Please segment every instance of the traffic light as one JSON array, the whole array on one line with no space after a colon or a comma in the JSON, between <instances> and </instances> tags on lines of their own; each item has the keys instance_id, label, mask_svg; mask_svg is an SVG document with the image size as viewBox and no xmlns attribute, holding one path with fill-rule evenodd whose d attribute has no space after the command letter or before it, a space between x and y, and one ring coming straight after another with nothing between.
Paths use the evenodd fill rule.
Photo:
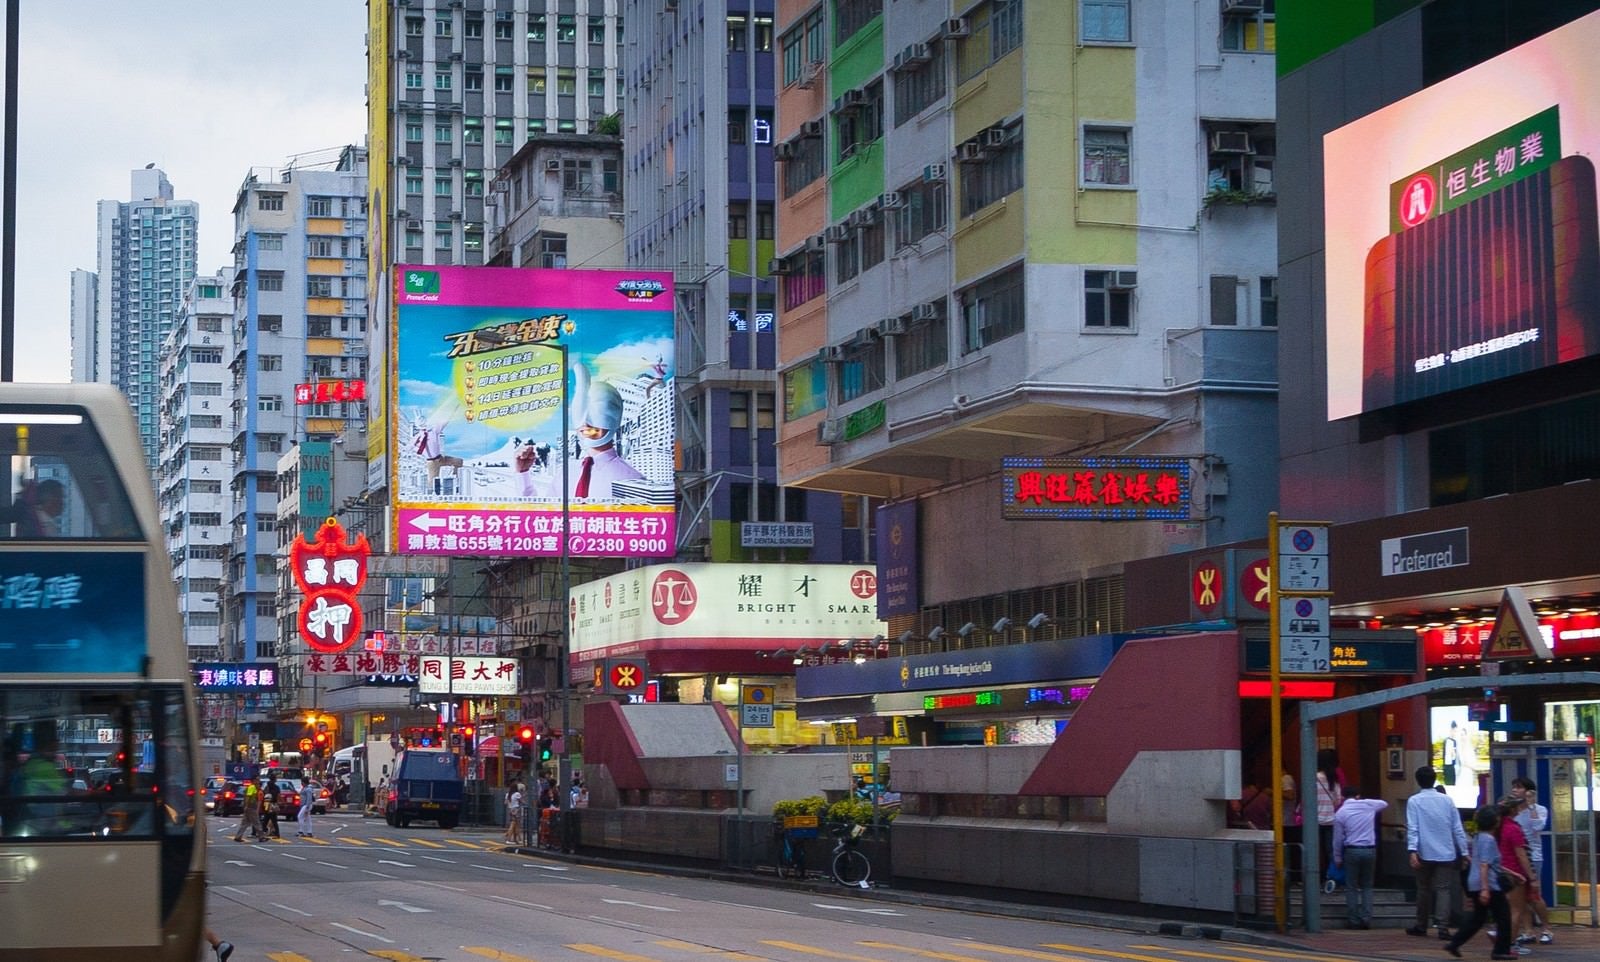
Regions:
<instances>
[{"instance_id":1,"label":"traffic light","mask_svg":"<svg viewBox=\"0 0 1600 962\"><path fill-rule=\"evenodd\" d=\"M330 744L330 735L324 731L320 731L315 734L313 741L314 743L314 751L316 755L327 755Z\"/></svg>"},{"instance_id":2,"label":"traffic light","mask_svg":"<svg viewBox=\"0 0 1600 962\"><path fill-rule=\"evenodd\" d=\"M552 749L553 739L548 737L538 739L538 757L540 762L544 762L549 761L552 757Z\"/></svg>"},{"instance_id":3,"label":"traffic light","mask_svg":"<svg viewBox=\"0 0 1600 962\"><path fill-rule=\"evenodd\" d=\"M465 752L470 755L475 753L475 728L471 725L465 725L461 727L462 746Z\"/></svg>"},{"instance_id":4,"label":"traffic light","mask_svg":"<svg viewBox=\"0 0 1600 962\"><path fill-rule=\"evenodd\" d=\"M521 724L516 729L516 737L520 745L520 750L523 768L524 772L530 772L533 764L533 747L537 732L531 724Z\"/></svg>"}]
</instances>

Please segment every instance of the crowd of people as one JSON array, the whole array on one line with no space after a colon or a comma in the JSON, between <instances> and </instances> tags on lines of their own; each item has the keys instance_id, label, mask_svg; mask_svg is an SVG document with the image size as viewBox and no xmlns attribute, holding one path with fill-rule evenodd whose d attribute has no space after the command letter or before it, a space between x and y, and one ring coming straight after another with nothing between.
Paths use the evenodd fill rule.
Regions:
<instances>
[{"instance_id":1,"label":"crowd of people","mask_svg":"<svg viewBox=\"0 0 1600 962\"><path fill-rule=\"evenodd\" d=\"M541 772L537 778L535 787L536 793L530 810L526 783L516 780L506 789L505 804L507 822L503 838L510 845L537 844L544 847L555 848L554 827L561 806L557 780L547 772ZM588 807L588 791L580 772L574 772L568 794L568 807L574 809ZM530 819L535 837L529 837Z\"/></svg>"}]
</instances>

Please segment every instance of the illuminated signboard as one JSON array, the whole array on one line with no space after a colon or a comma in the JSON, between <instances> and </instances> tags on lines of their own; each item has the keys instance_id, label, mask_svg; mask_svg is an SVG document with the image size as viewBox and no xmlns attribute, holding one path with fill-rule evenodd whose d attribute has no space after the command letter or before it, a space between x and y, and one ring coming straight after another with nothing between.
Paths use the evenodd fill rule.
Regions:
<instances>
[{"instance_id":1,"label":"illuminated signboard","mask_svg":"<svg viewBox=\"0 0 1600 962\"><path fill-rule=\"evenodd\" d=\"M1000 691L967 692L939 695L926 695L923 699L923 710L938 710L981 707L999 707L1002 702Z\"/></svg>"},{"instance_id":2,"label":"illuminated signboard","mask_svg":"<svg viewBox=\"0 0 1600 962\"><path fill-rule=\"evenodd\" d=\"M0 554L0 619L5 627L0 642L0 673L33 674L136 674L147 669L143 555L136 552L102 550L93 553L16 551Z\"/></svg>"},{"instance_id":3,"label":"illuminated signboard","mask_svg":"<svg viewBox=\"0 0 1600 962\"><path fill-rule=\"evenodd\" d=\"M433 656L421 656L418 686L422 693L446 693L464 695L515 695L518 690L518 668L516 660L497 658L449 658Z\"/></svg>"},{"instance_id":4,"label":"illuminated signboard","mask_svg":"<svg viewBox=\"0 0 1600 962\"><path fill-rule=\"evenodd\" d=\"M1003 518L1010 520L1038 519L1122 521L1189 519L1191 506L1190 463L1186 458L1107 456L1083 458L1004 458L1002 468Z\"/></svg>"},{"instance_id":5,"label":"illuminated signboard","mask_svg":"<svg viewBox=\"0 0 1600 962\"><path fill-rule=\"evenodd\" d=\"M728 313L728 320L730 332L748 333L749 328L744 311L739 309L730 309ZM768 333L773 330L774 315L771 311L759 311L755 312L756 324L757 333Z\"/></svg>"},{"instance_id":6,"label":"illuminated signboard","mask_svg":"<svg viewBox=\"0 0 1600 962\"><path fill-rule=\"evenodd\" d=\"M364 401L366 397L366 382L362 380L329 380L312 383L297 383L294 390L294 401L296 405L305 405L335 403L347 401Z\"/></svg>"},{"instance_id":7,"label":"illuminated signboard","mask_svg":"<svg viewBox=\"0 0 1600 962\"><path fill-rule=\"evenodd\" d=\"M277 665L249 663L206 663L198 662L193 665L194 681L197 689L203 692L254 692L275 690L278 682Z\"/></svg>"},{"instance_id":8,"label":"illuminated signboard","mask_svg":"<svg viewBox=\"0 0 1600 962\"><path fill-rule=\"evenodd\" d=\"M362 650L353 650L328 654L315 652L303 657L305 674L351 676L416 676L420 670L420 655L394 652L378 652Z\"/></svg>"},{"instance_id":9,"label":"illuminated signboard","mask_svg":"<svg viewBox=\"0 0 1600 962\"><path fill-rule=\"evenodd\" d=\"M396 268L396 372L392 397L391 490L395 492L396 551L404 554L557 557L565 546L572 556L668 557L675 552L674 291L670 272L402 266Z\"/></svg>"},{"instance_id":10,"label":"illuminated signboard","mask_svg":"<svg viewBox=\"0 0 1600 962\"><path fill-rule=\"evenodd\" d=\"M307 542L303 533L297 535L289 550L290 567L296 584L304 595L298 621L300 634L313 651L326 654L340 652L352 647L362 634L362 615L357 593L367 577L365 565L370 549L365 534L358 535L355 542L347 542L343 527L331 516L319 527L314 542Z\"/></svg>"},{"instance_id":11,"label":"illuminated signboard","mask_svg":"<svg viewBox=\"0 0 1600 962\"><path fill-rule=\"evenodd\" d=\"M1600 152L1600 117L1592 92L1600 86L1600 12L1579 19L1327 134L1324 143L1327 381L1328 417L1342 418L1600 354L1600 288L1589 282L1600 268L1600 225L1596 221L1596 177L1591 158Z\"/></svg>"}]
</instances>

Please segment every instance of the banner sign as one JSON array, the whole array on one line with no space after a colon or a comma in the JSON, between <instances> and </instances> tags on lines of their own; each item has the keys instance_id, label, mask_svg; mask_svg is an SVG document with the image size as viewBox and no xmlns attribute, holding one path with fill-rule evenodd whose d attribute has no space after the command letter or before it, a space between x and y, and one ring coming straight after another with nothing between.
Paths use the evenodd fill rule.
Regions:
<instances>
[{"instance_id":1,"label":"banner sign","mask_svg":"<svg viewBox=\"0 0 1600 962\"><path fill-rule=\"evenodd\" d=\"M1082 458L1005 457L1002 464L1003 519L1097 520L1101 521L1184 520L1190 518L1191 500L1190 463L1187 458L1159 457L1106 456Z\"/></svg>"},{"instance_id":2,"label":"banner sign","mask_svg":"<svg viewBox=\"0 0 1600 962\"><path fill-rule=\"evenodd\" d=\"M388 652L374 652L361 650L328 654L314 653L304 656L304 670L306 674L323 675L377 676L416 676L420 670L420 655Z\"/></svg>"},{"instance_id":3,"label":"banner sign","mask_svg":"<svg viewBox=\"0 0 1600 962\"><path fill-rule=\"evenodd\" d=\"M876 541L878 549L878 617L886 619L893 616L917 613L920 606L919 576L918 501L912 500L880 507L875 515Z\"/></svg>"},{"instance_id":4,"label":"banner sign","mask_svg":"<svg viewBox=\"0 0 1600 962\"><path fill-rule=\"evenodd\" d=\"M238 692L272 690L276 689L278 680L277 665L269 663L223 663L197 662L193 665L195 687L201 692Z\"/></svg>"},{"instance_id":5,"label":"banner sign","mask_svg":"<svg viewBox=\"0 0 1600 962\"><path fill-rule=\"evenodd\" d=\"M396 269L396 356L392 432L395 550L404 554L474 554L557 557L564 546L572 556L666 557L675 553L674 294L671 272L400 266Z\"/></svg>"},{"instance_id":6,"label":"banner sign","mask_svg":"<svg viewBox=\"0 0 1600 962\"><path fill-rule=\"evenodd\" d=\"M516 660L496 658L449 658L433 656L421 656L418 686L422 693L444 693L462 695L515 695L518 691L518 668Z\"/></svg>"},{"instance_id":7,"label":"banner sign","mask_svg":"<svg viewBox=\"0 0 1600 962\"><path fill-rule=\"evenodd\" d=\"M93 552L17 551L0 554L0 618L6 627L0 638L0 674L137 674L145 669L146 639L143 554L103 550Z\"/></svg>"}]
</instances>

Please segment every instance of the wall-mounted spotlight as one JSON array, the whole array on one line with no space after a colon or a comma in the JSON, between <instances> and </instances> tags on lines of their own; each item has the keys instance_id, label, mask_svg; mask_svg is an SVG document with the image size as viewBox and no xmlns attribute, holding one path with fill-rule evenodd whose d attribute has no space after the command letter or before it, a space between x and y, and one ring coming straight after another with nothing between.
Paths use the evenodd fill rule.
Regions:
<instances>
[{"instance_id":1,"label":"wall-mounted spotlight","mask_svg":"<svg viewBox=\"0 0 1600 962\"><path fill-rule=\"evenodd\" d=\"M958 631L959 636L966 640L976 629L976 624L969 621L961 627Z\"/></svg>"},{"instance_id":2,"label":"wall-mounted spotlight","mask_svg":"<svg viewBox=\"0 0 1600 962\"><path fill-rule=\"evenodd\" d=\"M1009 629L1013 622L1009 617L1002 617L991 626L994 633L1003 633Z\"/></svg>"},{"instance_id":3,"label":"wall-mounted spotlight","mask_svg":"<svg viewBox=\"0 0 1600 962\"><path fill-rule=\"evenodd\" d=\"M930 642L939 642L946 633L942 626L936 626L930 630L927 637Z\"/></svg>"},{"instance_id":4,"label":"wall-mounted spotlight","mask_svg":"<svg viewBox=\"0 0 1600 962\"><path fill-rule=\"evenodd\" d=\"M1050 622L1050 617L1045 613L1041 612L1034 615L1027 623L1028 628L1032 630L1037 630Z\"/></svg>"}]
</instances>

